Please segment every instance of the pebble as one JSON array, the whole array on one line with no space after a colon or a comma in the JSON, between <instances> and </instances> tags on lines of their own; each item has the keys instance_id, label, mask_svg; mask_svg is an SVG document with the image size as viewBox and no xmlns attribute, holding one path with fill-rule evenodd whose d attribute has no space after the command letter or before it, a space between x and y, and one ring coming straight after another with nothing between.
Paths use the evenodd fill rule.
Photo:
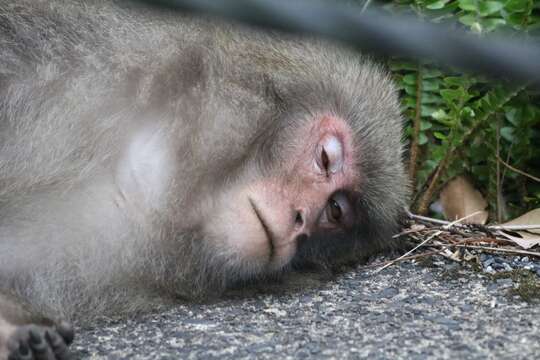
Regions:
<instances>
[{"instance_id":1,"label":"pebble","mask_svg":"<svg viewBox=\"0 0 540 360\"><path fill-rule=\"evenodd\" d=\"M387 288L380 292L379 296L382 298L391 298L398 294L399 292L400 291L396 288L390 287L391 288Z\"/></svg>"},{"instance_id":2,"label":"pebble","mask_svg":"<svg viewBox=\"0 0 540 360\"><path fill-rule=\"evenodd\" d=\"M479 257L484 272L490 274L494 274L498 272L510 272L516 270L528 270L533 271L536 275L540 277L540 262L533 258L532 259L527 256L523 257L515 256L517 257L506 257L481 253Z\"/></svg>"},{"instance_id":3,"label":"pebble","mask_svg":"<svg viewBox=\"0 0 540 360\"><path fill-rule=\"evenodd\" d=\"M514 270L509 264L505 263L503 263L503 266L506 271L512 271Z\"/></svg>"},{"instance_id":4,"label":"pebble","mask_svg":"<svg viewBox=\"0 0 540 360\"><path fill-rule=\"evenodd\" d=\"M504 278L500 279L497 279L496 282L499 285L511 286L513 284L513 280L510 278Z\"/></svg>"},{"instance_id":5,"label":"pebble","mask_svg":"<svg viewBox=\"0 0 540 360\"><path fill-rule=\"evenodd\" d=\"M495 262L495 260L493 257L491 258L486 259L483 263L484 267L488 267Z\"/></svg>"}]
</instances>

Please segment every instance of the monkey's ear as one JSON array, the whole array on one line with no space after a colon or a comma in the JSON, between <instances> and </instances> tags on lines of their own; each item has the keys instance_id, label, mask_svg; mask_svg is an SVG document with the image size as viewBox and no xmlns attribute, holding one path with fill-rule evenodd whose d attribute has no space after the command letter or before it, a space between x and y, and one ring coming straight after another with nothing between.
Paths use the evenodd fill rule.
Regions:
<instances>
[{"instance_id":1,"label":"monkey's ear","mask_svg":"<svg viewBox=\"0 0 540 360\"><path fill-rule=\"evenodd\" d=\"M181 51L185 54L177 58L172 58L166 66L162 66L159 71L153 77L151 83L152 104L173 105L171 99L186 100L193 104L193 100L200 98L200 94L206 90L209 77L209 72L206 52L202 47L192 46Z\"/></svg>"}]
</instances>

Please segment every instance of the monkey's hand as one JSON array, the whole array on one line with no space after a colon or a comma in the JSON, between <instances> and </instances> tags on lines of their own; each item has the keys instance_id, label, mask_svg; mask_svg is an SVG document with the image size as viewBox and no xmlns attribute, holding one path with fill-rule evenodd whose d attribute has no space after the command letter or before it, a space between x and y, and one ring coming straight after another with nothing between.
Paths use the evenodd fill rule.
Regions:
<instances>
[{"instance_id":1,"label":"monkey's hand","mask_svg":"<svg viewBox=\"0 0 540 360\"><path fill-rule=\"evenodd\" d=\"M74 330L70 325L65 322L53 327L34 325L26 325L17 327L17 328L8 340L8 360L70 360L75 359L68 349L68 346L73 342L74 334Z\"/></svg>"}]
</instances>

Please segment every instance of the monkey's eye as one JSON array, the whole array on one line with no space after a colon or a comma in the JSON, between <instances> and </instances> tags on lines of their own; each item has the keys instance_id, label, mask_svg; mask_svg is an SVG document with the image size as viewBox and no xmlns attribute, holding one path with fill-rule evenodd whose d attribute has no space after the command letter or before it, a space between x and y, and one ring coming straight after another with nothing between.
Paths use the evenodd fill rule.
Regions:
<instances>
[{"instance_id":1,"label":"monkey's eye","mask_svg":"<svg viewBox=\"0 0 540 360\"><path fill-rule=\"evenodd\" d=\"M342 210L338 202L333 199L330 199L326 210L327 214L327 218L332 222L339 223L340 220L343 214L342 215Z\"/></svg>"},{"instance_id":2,"label":"monkey's eye","mask_svg":"<svg viewBox=\"0 0 540 360\"><path fill-rule=\"evenodd\" d=\"M347 225L352 215L351 212L351 206L348 198L344 193L338 192L331 197L328 201L325 210L325 216L326 220L330 223Z\"/></svg>"},{"instance_id":3,"label":"monkey's eye","mask_svg":"<svg viewBox=\"0 0 540 360\"><path fill-rule=\"evenodd\" d=\"M320 142L317 147L317 157L316 161L319 168L328 176L337 172L341 170L343 165L343 147L341 142L339 138L333 135L322 138Z\"/></svg>"}]
</instances>

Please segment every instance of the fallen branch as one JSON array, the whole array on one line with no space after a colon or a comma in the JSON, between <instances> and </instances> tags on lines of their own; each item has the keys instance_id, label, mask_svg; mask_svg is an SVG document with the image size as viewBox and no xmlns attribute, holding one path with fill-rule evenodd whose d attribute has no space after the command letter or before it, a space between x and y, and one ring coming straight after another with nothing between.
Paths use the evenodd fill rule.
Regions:
<instances>
[{"instance_id":1,"label":"fallen branch","mask_svg":"<svg viewBox=\"0 0 540 360\"><path fill-rule=\"evenodd\" d=\"M394 263L401 260L415 251L420 247L425 245L429 241L443 233L443 230L437 230L431 235L415 247L398 258L383 266L373 273L377 273L392 265ZM455 221L443 226L443 228L447 229L462 221L474 216L480 213L482 211L477 211Z\"/></svg>"},{"instance_id":2,"label":"fallen branch","mask_svg":"<svg viewBox=\"0 0 540 360\"><path fill-rule=\"evenodd\" d=\"M474 245L460 244L431 244L428 246L435 247L444 247L442 248L453 247L484 250L488 251L499 252L509 253L519 255L525 255L539 257L540 259L540 252L536 252L524 250L514 249L502 248L483 246Z\"/></svg>"}]
</instances>

